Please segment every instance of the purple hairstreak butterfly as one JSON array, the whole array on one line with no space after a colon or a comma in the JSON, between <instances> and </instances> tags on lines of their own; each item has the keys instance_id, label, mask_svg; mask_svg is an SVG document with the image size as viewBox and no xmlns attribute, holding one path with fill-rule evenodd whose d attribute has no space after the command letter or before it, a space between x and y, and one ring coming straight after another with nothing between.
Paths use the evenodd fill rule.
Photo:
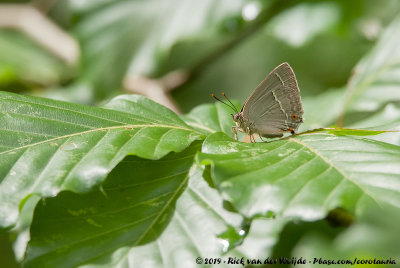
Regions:
<instances>
[{"instance_id":1,"label":"purple hairstreak butterfly","mask_svg":"<svg viewBox=\"0 0 400 268\"><path fill-rule=\"evenodd\" d=\"M299 126L303 121L303 111L299 88L293 71L289 64L285 62L278 66L271 72L265 78L247 99L239 112L223 92L222 94L230 104L224 102L216 97L212 94L215 99L232 108L237 113L231 116L236 125L232 127L233 138L238 139L237 134L238 131L246 133L250 138L250 142L255 142L254 133L261 137L273 138L276 137L282 137L285 132L289 132L295 134Z\"/></svg>"}]
</instances>

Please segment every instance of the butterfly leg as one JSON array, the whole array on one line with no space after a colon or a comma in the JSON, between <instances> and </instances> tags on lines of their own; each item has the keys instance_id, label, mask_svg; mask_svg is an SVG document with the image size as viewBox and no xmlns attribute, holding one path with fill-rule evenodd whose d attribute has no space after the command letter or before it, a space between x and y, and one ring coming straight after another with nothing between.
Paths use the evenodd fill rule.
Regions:
<instances>
[{"instance_id":1,"label":"butterfly leg","mask_svg":"<svg viewBox=\"0 0 400 268\"><path fill-rule=\"evenodd\" d=\"M251 143L253 142L252 139L252 135L250 134L250 130L248 126L247 128L246 131L247 129L246 133L249 135L249 139Z\"/></svg>"},{"instance_id":2,"label":"butterfly leg","mask_svg":"<svg viewBox=\"0 0 400 268\"><path fill-rule=\"evenodd\" d=\"M258 130L257 133L262 142L266 141L264 140Z\"/></svg>"},{"instance_id":3,"label":"butterfly leg","mask_svg":"<svg viewBox=\"0 0 400 268\"><path fill-rule=\"evenodd\" d=\"M249 136L250 141L251 143L255 143L255 140L253 134L252 135L249 127L247 127L247 133Z\"/></svg>"},{"instance_id":4,"label":"butterfly leg","mask_svg":"<svg viewBox=\"0 0 400 268\"><path fill-rule=\"evenodd\" d=\"M238 140L238 136L237 133L238 129L237 128L239 127L235 126L232 126L232 134L234 139Z\"/></svg>"}]
</instances>

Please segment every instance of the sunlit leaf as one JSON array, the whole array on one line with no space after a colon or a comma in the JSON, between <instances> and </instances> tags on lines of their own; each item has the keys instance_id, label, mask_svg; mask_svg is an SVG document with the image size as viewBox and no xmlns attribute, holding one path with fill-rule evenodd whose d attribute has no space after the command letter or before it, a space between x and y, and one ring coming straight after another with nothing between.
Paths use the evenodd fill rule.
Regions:
<instances>
[{"instance_id":1,"label":"sunlit leaf","mask_svg":"<svg viewBox=\"0 0 400 268\"><path fill-rule=\"evenodd\" d=\"M308 220L315 220L325 217L328 211L337 207L341 207L358 215L370 206L380 206L387 203L400 208L400 171L398 163L400 162L400 147L393 145L357 136L341 136L323 133L306 134L266 143L247 144L237 142L220 133L215 133L207 138L203 145L202 152L199 156L199 162L205 165L211 165L213 181L225 199L231 202L244 216L251 217L259 215L265 215L270 212L287 217L292 217ZM391 133L396 136L400 133Z\"/></svg>"},{"instance_id":2,"label":"sunlit leaf","mask_svg":"<svg viewBox=\"0 0 400 268\"><path fill-rule=\"evenodd\" d=\"M376 130L360 129L339 128L322 128L318 129L314 129L300 134L305 134L312 133L325 132L331 134L333 134L339 136L349 136L347 135L354 136L373 136L378 135L384 133L390 133L392 132L397 133L397 131Z\"/></svg>"}]
</instances>

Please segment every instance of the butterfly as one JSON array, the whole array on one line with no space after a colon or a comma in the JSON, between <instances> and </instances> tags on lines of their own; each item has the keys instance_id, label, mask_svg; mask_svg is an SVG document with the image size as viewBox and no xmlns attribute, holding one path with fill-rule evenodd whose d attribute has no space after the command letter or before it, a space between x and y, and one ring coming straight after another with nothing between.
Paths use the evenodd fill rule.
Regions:
<instances>
[{"instance_id":1,"label":"butterfly","mask_svg":"<svg viewBox=\"0 0 400 268\"><path fill-rule=\"evenodd\" d=\"M237 113L231 116L236 125L232 127L232 133L234 138L238 139L237 135L238 131L245 133L250 136L250 141L255 142L254 134L258 134L259 137L265 137L269 138L282 137L285 132L289 132L295 134L299 126L303 121L303 111L299 87L293 71L289 64L285 62L281 64L271 71L247 99L239 112L223 92L223 96L230 102L231 106L217 98L212 94L214 98L232 108Z\"/></svg>"}]
</instances>

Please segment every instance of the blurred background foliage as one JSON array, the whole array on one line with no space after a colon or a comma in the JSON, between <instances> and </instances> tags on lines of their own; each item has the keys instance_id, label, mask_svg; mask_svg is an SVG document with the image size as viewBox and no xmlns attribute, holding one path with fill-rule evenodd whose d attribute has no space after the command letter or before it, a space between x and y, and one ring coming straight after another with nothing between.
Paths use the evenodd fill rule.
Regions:
<instances>
[{"instance_id":1,"label":"blurred background foliage","mask_svg":"<svg viewBox=\"0 0 400 268\"><path fill-rule=\"evenodd\" d=\"M293 67L299 83L305 108L313 106L313 111L343 102L345 88L354 67L359 61L374 45L381 33L400 12L400 1L396 0L303 0L270 1L264 0L105 0L92 1L86 0L38 0L34 1L0 1L0 90L43 96L91 105L102 103L119 94L141 93L161 102L165 101L177 111L185 113L201 103L211 102L210 93L219 93L223 91L231 98L243 102L265 76L277 65L286 61ZM330 123L334 122L335 118L318 118L317 113L314 119ZM304 125L303 129L320 126L310 123ZM8 243L3 234L1 240L3 245ZM7 256L10 250L1 251ZM47 36L46 29L52 29Z\"/></svg>"},{"instance_id":2,"label":"blurred background foliage","mask_svg":"<svg viewBox=\"0 0 400 268\"><path fill-rule=\"evenodd\" d=\"M67 1L41 1L25 2L40 10L50 23L54 23L77 43L79 50L77 56L68 62L31 38L29 34L16 27L0 27L0 89L61 99L88 104L97 104L119 94L129 92L142 85L137 83L129 84L130 77L160 78L175 70L183 70L187 76L173 85L171 95L182 112L187 112L199 103L211 102L210 93L224 91L232 98L243 101L266 75L270 71L281 62L288 61L295 71L300 85L302 97L315 96L331 88L342 88L349 79L352 69L359 60L372 46L382 30L391 22L400 9L400 3L396 0L384 0L270 1L222 0L218 1L158 0L141 1L137 0L93 1L71 0ZM46 37L48 42L60 42L55 35ZM25 15L21 15L19 25L24 20L30 21Z\"/></svg>"}]
</instances>

